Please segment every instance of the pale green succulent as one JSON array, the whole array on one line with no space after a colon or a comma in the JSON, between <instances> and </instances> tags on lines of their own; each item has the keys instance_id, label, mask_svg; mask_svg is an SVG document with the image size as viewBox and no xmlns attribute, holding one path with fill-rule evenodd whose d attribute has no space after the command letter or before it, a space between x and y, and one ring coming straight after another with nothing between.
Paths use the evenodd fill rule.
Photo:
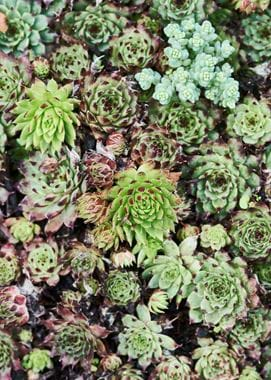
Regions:
<instances>
[{"instance_id":1,"label":"pale green succulent","mask_svg":"<svg viewBox=\"0 0 271 380\"><path fill-rule=\"evenodd\" d=\"M227 131L230 136L234 137L241 138L243 142L247 144L251 144L255 146L260 146L271 140L271 111L266 101L263 99L259 101L251 97L247 97L246 99L231 112L227 119Z\"/></svg>"},{"instance_id":2,"label":"pale green succulent","mask_svg":"<svg viewBox=\"0 0 271 380\"><path fill-rule=\"evenodd\" d=\"M194 350L192 357L196 361L195 368L196 373L200 376L201 379L208 380L232 380L236 379L239 372L237 362L238 358L235 352L224 342L220 340L213 341L212 339L204 338L198 339L200 347Z\"/></svg>"},{"instance_id":3,"label":"pale green succulent","mask_svg":"<svg viewBox=\"0 0 271 380\"><path fill-rule=\"evenodd\" d=\"M33 62L32 65L35 76L43 80L47 78L49 76L50 70L50 66L49 61L45 58L41 57L37 57Z\"/></svg>"},{"instance_id":4,"label":"pale green succulent","mask_svg":"<svg viewBox=\"0 0 271 380\"><path fill-rule=\"evenodd\" d=\"M270 291L271 289L271 264L270 255L269 258L267 260L258 262L254 267L254 272L255 272L260 283L267 291Z\"/></svg>"},{"instance_id":5,"label":"pale green succulent","mask_svg":"<svg viewBox=\"0 0 271 380\"><path fill-rule=\"evenodd\" d=\"M168 308L168 296L166 291L161 290L157 290L153 292L149 299L148 304L148 308L151 313L156 314L163 314Z\"/></svg>"},{"instance_id":6,"label":"pale green succulent","mask_svg":"<svg viewBox=\"0 0 271 380\"><path fill-rule=\"evenodd\" d=\"M201 228L200 238L201 246L204 248L210 248L215 251L219 251L220 250L231 243L231 240L228 235L226 230L223 225L219 224L215 224L217 225L203 225Z\"/></svg>"},{"instance_id":7,"label":"pale green succulent","mask_svg":"<svg viewBox=\"0 0 271 380\"><path fill-rule=\"evenodd\" d=\"M14 344L9 335L3 331L0 330L0 376L4 379L10 379L10 372L12 365L12 361L14 354Z\"/></svg>"},{"instance_id":8,"label":"pale green succulent","mask_svg":"<svg viewBox=\"0 0 271 380\"><path fill-rule=\"evenodd\" d=\"M112 49L111 54L110 61L113 65L120 69L127 71L137 70L145 67L153 58L156 51L158 47L158 39L154 37L141 26L136 27L138 28L132 27L124 29L122 36L115 37L111 40L109 45Z\"/></svg>"},{"instance_id":9,"label":"pale green succulent","mask_svg":"<svg viewBox=\"0 0 271 380\"><path fill-rule=\"evenodd\" d=\"M268 257L271 251L271 218L268 207L264 205L255 205L255 208L248 209L247 211L239 211L232 219L232 225L229 233L232 239L231 249L234 254L239 256L240 254L249 260L253 260Z\"/></svg>"},{"instance_id":10,"label":"pale green succulent","mask_svg":"<svg viewBox=\"0 0 271 380\"><path fill-rule=\"evenodd\" d=\"M249 202L253 190L260 185L258 174L256 174L257 160L253 155L245 156L242 150L241 144L235 140L229 140L228 144L221 144L217 142L204 144L200 146L199 153L192 158L187 167L183 171L183 178L192 180L191 189L192 194L196 196L197 200L196 210L201 214L211 214L219 219L223 218L238 205L243 209L248 208Z\"/></svg>"},{"instance_id":11,"label":"pale green succulent","mask_svg":"<svg viewBox=\"0 0 271 380\"><path fill-rule=\"evenodd\" d=\"M57 79L62 81L65 80L79 80L84 72L88 70L90 66L90 61L88 51L84 49L82 45L78 44L74 44L69 46L61 46L52 54L51 59L51 67Z\"/></svg>"},{"instance_id":12,"label":"pale green succulent","mask_svg":"<svg viewBox=\"0 0 271 380\"><path fill-rule=\"evenodd\" d=\"M169 180L162 171L153 169L148 165L141 165L138 170L133 169L129 169L123 172L118 175L117 183L109 192L108 197L112 202L108 216L108 221L112 223L112 228L121 240L127 240L131 246L134 240L140 244L145 244L150 239L156 239L162 241L170 232L174 230L174 224L177 220L175 208L177 204L177 199L174 193L175 188L175 184Z\"/></svg>"},{"instance_id":13,"label":"pale green succulent","mask_svg":"<svg viewBox=\"0 0 271 380\"><path fill-rule=\"evenodd\" d=\"M20 272L20 269L18 256L15 249L11 244L7 244L0 248L0 287L9 285L16 279Z\"/></svg>"},{"instance_id":14,"label":"pale green succulent","mask_svg":"<svg viewBox=\"0 0 271 380\"><path fill-rule=\"evenodd\" d=\"M140 287L137 278L133 272L123 272L116 270L114 271L110 271L107 278L105 282L105 291L106 295L111 302L115 305L120 305L127 306L130 302L135 302L139 299L140 295Z\"/></svg>"},{"instance_id":15,"label":"pale green succulent","mask_svg":"<svg viewBox=\"0 0 271 380\"><path fill-rule=\"evenodd\" d=\"M237 319L241 318L246 316L249 305L257 305L258 301L256 290L255 279L249 279L247 275L247 265L242 259L238 258L231 260L227 254L217 252L213 258L209 257L203 261L203 263L194 280L194 288L188 297L188 303L190 307L189 315L190 319L193 323L203 323L208 325L215 326L215 331L223 330L232 328L235 324Z\"/></svg>"},{"instance_id":16,"label":"pale green succulent","mask_svg":"<svg viewBox=\"0 0 271 380\"><path fill-rule=\"evenodd\" d=\"M143 373L138 369L133 368L132 365L128 364L127 364L123 366L118 370L119 380L144 380ZM113 379L115 380L114 376Z\"/></svg>"},{"instance_id":17,"label":"pale green succulent","mask_svg":"<svg viewBox=\"0 0 271 380\"><path fill-rule=\"evenodd\" d=\"M75 131L74 127L79 125L79 121L74 111L74 106L78 101L69 97L72 91L72 86L68 85L61 87L52 79L46 84L38 80L26 91L28 98L20 101L12 112L16 117L13 124L10 129L11 132L14 136L17 132L21 132L18 142L28 150L35 149L39 150L43 153L47 151L53 154L59 152L64 142L71 146L74 146L75 136Z\"/></svg>"},{"instance_id":18,"label":"pale green succulent","mask_svg":"<svg viewBox=\"0 0 271 380\"><path fill-rule=\"evenodd\" d=\"M156 322L151 320L151 317L147 307L144 305L138 305L136 309L138 318L132 315L126 315L121 319L124 326L124 331L119 334L119 343L118 350L121 355L127 355L131 359L136 359L141 367L145 368L150 365L152 360L160 360L163 352L162 349L166 349L170 351L175 350L176 344L173 339L166 335L161 334L162 329Z\"/></svg>"},{"instance_id":19,"label":"pale green succulent","mask_svg":"<svg viewBox=\"0 0 271 380\"><path fill-rule=\"evenodd\" d=\"M149 380L190 380L192 375L191 367L191 362L187 357L183 356L165 356L161 361L154 369L150 375Z\"/></svg>"},{"instance_id":20,"label":"pale green succulent","mask_svg":"<svg viewBox=\"0 0 271 380\"><path fill-rule=\"evenodd\" d=\"M163 20L167 20L180 21L187 16L192 15L190 14L196 15L197 19L202 18L204 14L203 9L203 0L186 0L179 2L175 0L152 0L152 4L153 10L161 16Z\"/></svg>"},{"instance_id":21,"label":"pale green succulent","mask_svg":"<svg viewBox=\"0 0 271 380\"><path fill-rule=\"evenodd\" d=\"M161 76L159 73L149 68L144 68L142 71L136 74L135 73L135 78L139 84L142 90L146 90L150 89L152 85L155 85L159 83Z\"/></svg>"},{"instance_id":22,"label":"pale green succulent","mask_svg":"<svg viewBox=\"0 0 271 380\"><path fill-rule=\"evenodd\" d=\"M119 246L119 238L116 231L113 229L112 224L108 222L105 222L100 224L93 229L88 231L88 233L91 237L93 241L93 244L99 249L106 251L112 248L113 246L116 250Z\"/></svg>"},{"instance_id":23,"label":"pale green succulent","mask_svg":"<svg viewBox=\"0 0 271 380\"><path fill-rule=\"evenodd\" d=\"M242 370L240 377L239 376L238 380L262 380L262 378L258 371L257 371L255 367L247 366Z\"/></svg>"},{"instance_id":24,"label":"pale green succulent","mask_svg":"<svg viewBox=\"0 0 271 380\"><path fill-rule=\"evenodd\" d=\"M258 10L260 11L264 11L269 6L270 0L232 0L232 1L235 5L235 9L239 9L240 11L248 14L254 12Z\"/></svg>"},{"instance_id":25,"label":"pale green succulent","mask_svg":"<svg viewBox=\"0 0 271 380\"><path fill-rule=\"evenodd\" d=\"M22 361L22 365L24 369L29 370L35 374L38 374L42 372L46 369L50 369L53 368L53 364L52 360L50 356L50 351L42 349L34 348L30 353L24 356Z\"/></svg>"},{"instance_id":26,"label":"pale green succulent","mask_svg":"<svg viewBox=\"0 0 271 380\"><path fill-rule=\"evenodd\" d=\"M49 43L53 42L55 34L50 32L48 26L48 18L43 14L41 5L39 2L32 0L27 1L25 0L0 0L0 12L5 18L6 30L0 32L0 51L7 53L12 53L16 56L20 56L29 48L37 56L45 53L45 43Z\"/></svg>"},{"instance_id":27,"label":"pale green succulent","mask_svg":"<svg viewBox=\"0 0 271 380\"><path fill-rule=\"evenodd\" d=\"M19 242L26 243L27 243L34 239L34 237L40 233L40 226L30 221L23 217L13 217L5 220L4 224L9 230L10 236L11 234L10 242L15 243Z\"/></svg>"},{"instance_id":28,"label":"pale green succulent","mask_svg":"<svg viewBox=\"0 0 271 380\"><path fill-rule=\"evenodd\" d=\"M126 18L127 12L125 9L102 3L96 6L89 5L85 9L71 12L65 15L64 25L73 36L91 46L98 46L99 50L104 50L108 48L109 39L113 36L119 35L128 22Z\"/></svg>"}]
</instances>

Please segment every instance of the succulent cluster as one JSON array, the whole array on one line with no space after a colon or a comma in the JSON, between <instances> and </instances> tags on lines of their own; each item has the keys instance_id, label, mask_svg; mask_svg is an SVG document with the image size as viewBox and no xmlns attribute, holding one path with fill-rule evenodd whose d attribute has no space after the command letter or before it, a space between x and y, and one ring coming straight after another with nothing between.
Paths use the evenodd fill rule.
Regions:
<instances>
[{"instance_id":1,"label":"succulent cluster","mask_svg":"<svg viewBox=\"0 0 271 380\"><path fill-rule=\"evenodd\" d=\"M271 380L271 193L270 0L0 0L0 380Z\"/></svg>"}]
</instances>

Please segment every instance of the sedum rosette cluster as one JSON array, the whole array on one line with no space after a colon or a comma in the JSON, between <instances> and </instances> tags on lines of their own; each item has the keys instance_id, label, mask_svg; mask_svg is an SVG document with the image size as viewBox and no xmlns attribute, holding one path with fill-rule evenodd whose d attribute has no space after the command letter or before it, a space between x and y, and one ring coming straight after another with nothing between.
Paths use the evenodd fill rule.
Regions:
<instances>
[{"instance_id":1,"label":"sedum rosette cluster","mask_svg":"<svg viewBox=\"0 0 271 380\"><path fill-rule=\"evenodd\" d=\"M39 150L43 153L47 151L53 154L60 151L64 142L71 146L74 146L75 136L75 131L74 127L79 125L79 121L74 112L74 107L77 102L75 99L71 99L70 95L72 91L72 86L68 85L59 88L57 82L51 79L46 86L42 81L37 81L26 91L28 98L20 101L12 112L16 117L14 124L11 128L11 133L14 134L21 132L18 142L28 150L35 149Z\"/></svg>"}]
</instances>

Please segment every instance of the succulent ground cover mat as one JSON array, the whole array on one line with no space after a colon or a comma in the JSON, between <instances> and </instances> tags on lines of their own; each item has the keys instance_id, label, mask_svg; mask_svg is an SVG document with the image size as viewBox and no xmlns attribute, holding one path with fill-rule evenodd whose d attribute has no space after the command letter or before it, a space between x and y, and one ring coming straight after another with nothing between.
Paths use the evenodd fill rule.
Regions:
<instances>
[{"instance_id":1,"label":"succulent ground cover mat","mask_svg":"<svg viewBox=\"0 0 271 380\"><path fill-rule=\"evenodd\" d=\"M0 380L271 380L271 73L271 5L269 0L0 0Z\"/></svg>"}]
</instances>

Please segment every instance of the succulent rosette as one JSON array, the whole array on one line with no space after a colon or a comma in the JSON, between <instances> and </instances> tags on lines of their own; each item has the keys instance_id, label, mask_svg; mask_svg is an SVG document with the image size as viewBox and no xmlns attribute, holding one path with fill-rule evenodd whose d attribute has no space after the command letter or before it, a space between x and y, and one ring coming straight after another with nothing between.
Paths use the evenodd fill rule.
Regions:
<instances>
[{"instance_id":1,"label":"succulent rosette","mask_svg":"<svg viewBox=\"0 0 271 380\"><path fill-rule=\"evenodd\" d=\"M139 170L129 169L123 172L118 175L117 183L109 192L108 197L112 202L109 212L108 219L112 224L112 228L117 234L121 240L127 240L131 246L134 239L139 243L145 244L150 239L156 239L162 241L169 232L174 230L174 224L177 220L175 208L177 204L176 197L174 193L175 185L161 170L152 169L149 165L145 164L140 166Z\"/></svg>"},{"instance_id":2,"label":"succulent rosette","mask_svg":"<svg viewBox=\"0 0 271 380\"><path fill-rule=\"evenodd\" d=\"M8 236L11 243L19 243L17 242L27 243L34 239L34 237L40 233L40 226L30 221L23 217L13 217L5 219L4 224L4 228L6 231Z\"/></svg>"},{"instance_id":3,"label":"succulent rosette","mask_svg":"<svg viewBox=\"0 0 271 380\"><path fill-rule=\"evenodd\" d=\"M192 14L197 14L198 17L203 16L203 0L196 1L198 0L185 0L181 2L174 0L152 0L152 5L154 10L165 20L182 20L183 18Z\"/></svg>"},{"instance_id":4,"label":"succulent rosette","mask_svg":"<svg viewBox=\"0 0 271 380\"><path fill-rule=\"evenodd\" d=\"M270 0L233 0L234 6L235 4L235 9L239 9L240 11L245 13L248 14L254 12L258 10L260 11L264 11L269 6Z\"/></svg>"},{"instance_id":5,"label":"succulent rosette","mask_svg":"<svg viewBox=\"0 0 271 380\"><path fill-rule=\"evenodd\" d=\"M87 231L87 234L94 245L95 246L99 249L106 251L114 247L116 250L119 246L119 237L117 231L112 227L112 223L106 221L98 225L93 229Z\"/></svg>"},{"instance_id":6,"label":"succulent rosette","mask_svg":"<svg viewBox=\"0 0 271 380\"><path fill-rule=\"evenodd\" d=\"M239 380L262 380L262 378L258 371L257 371L255 367L247 366L246 366L241 373Z\"/></svg>"},{"instance_id":7,"label":"succulent rosette","mask_svg":"<svg viewBox=\"0 0 271 380\"><path fill-rule=\"evenodd\" d=\"M14 281L15 281L19 274L20 270L19 263L19 259L16 253L15 247L11 244L6 244L0 247L0 287L9 285Z\"/></svg>"},{"instance_id":8,"label":"succulent rosette","mask_svg":"<svg viewBox=\"0 0 271 380\"><path fill-rule=\"evenodd\" d=\"M265 289L270 292L271 288L271 262L269 257L267 260L256 263L256 265L254 265L253 269L260 283L263 287Z\"/></svg>"},{"instance_id":9,"label":"succulent rosette","mask_svg":"<svg viewBox=\"0 0 271 380\"><path fill-rule=\"evenodd\" d=\"M115 6L111 4L110 5L102 3L96 6L89 5L84 9L67 13L64 20L64 26L79 40L81 40L91 46L98 46L100 50L104 50L108 48L108 44L109 40L112 36L119 35L128 22L125 16L127 15L127 10Z\"/></svg>"},{"instance_id":10,"label":"succulent rosette","mask_svg":"<svg viewBox=\"0 0 271 380\"><path fill-rule=\"evenodd\" d=\"M116 169L116 165L115 161L111 159L104 155L97 153L94 151L87 151L83 158L83 164L85 169L86 179L87 183L90 188L102 189L107 187L111 187L113 183L113 179Z\"/></svg>"},{"instance_id":11,"label":"succulent rosette","mask_svg":"<svg viewBox=\"0 0 271 380\"><path fill-rule=\"evenodd\" d=\"M56 78L62 81L65 80L78 80L83 76L81 75L89 69L90 65L90 61L89 57L88 52L82 45L78 44L74 44L69 46L62 46L57 49L53 53L51 57L51 68Z\"/></svg>"},{"instance_id":12,"label":"succulent rosette","mask_svg":"<svg viewBox=\"0 0 271 380\"><path fill-rule=\"evenodd\" d=\"M143 380L144 378L143 372L141 370L133 368L130 364L126 364L120 368L118 372L120 377L120 380Z\"/></svg>"},{"instance_id":13,"label":"succulent rosette","mask_svg":"<svg viewBox=\"0 0 271 380\"><path fill-rule=\"evenodd\" d=\"M200 347L194 350L192 357L196 361L195 368L196 373L200 376L201 379L208 380L232 380L236 379L239 373L238 366L238 357L236 353L224 342L220 340L212 341L214 340L206 338L202 338L198 340Z\"/></svg>"},{"instance_id":14,"label":"succulent rosette","mask_svg":"<svg viewBox=\"0 0 271 380\"><path fill-rule=\"evenodd\" d=\"M41 79L42 80L46 79L49 75L50 71L50 64L48 60L46 58L42 57L37 57L32 63L33 73L34 71L35 76Z\"/></svg>"},{"instance_id":15,"label":"succulent rosette","mask_svg":"<svg viewBox=\"0 0 271 380\"><path fill-rule=\"evenodd\" d=\"M231 240L227 233L227 232L223 225L219 224L215 224L217 225L203 225L201 228L200 239L200 243L203 248L210 248L215 251L219 251L223 248L231 243Z\"/></svg>"},{"instance_id":16,"label":"succulent rosette","mask_svg":"<svg viewBox=\"0 0 271 380\"><path fill-rule=\"evenodd\" d=\"M23 325L27 323L29 319L29 315L28 310L26 304L26 297L20 293L18 286L11 286L7 287L0 288L0 326L1 328L14 326L18 326Z\"/></svg>"},{"instance_id":17,"label":"succulent rosette","mask_svg":"<svg viewBox=\"0 0 271 380\"><path fill-rule=\"evenodd\" d=\"M136 121L137 115L137 95L130 89L129 82L115 74L110 75L101 75L95 80L90 77L86 77L83 90L83 100L82 111L86 122L96 137L98 138L114 131L125 130L125 131Z\"/></svg>"},{"instance_id":18,"label":"succulent rosette","mask_svg":"<svg viewBox=\"0 0 271 380\"><path fill-rule=\"evenodd\" d=\"M187 357L183 356L165 356L152 372L148 380L169 380L173 379L184 380L189 380L192 378L191 363Z\"/></svg>"},{"instance_id":19,"label":"succulent rosette","mask_svg":"<svg viewBox=\"0 0 271 380\"><path fill-rule=\"evenodd\" d=\"M23 161L21 166L20 171L24 177L19 183L19 191L25 196L21 203L24 216L29 220L33 221L48 220L45 230L47 232L56 232L64 223L68 228L72 226L76 218L76 200L85 188L84 182L81 177L78 159L77 155L72 151L65 150L57 157L37 152L31 155L31 159Z\"/></svg>"},{"instance_id":20,"label":"succulent rosette","mask_svg":"<svg viewBox=\"0 0 271 380\"><path fill-rule=\"evenodd\" d=\"M12 53L16 56L20 56L29 48L36 55L40 55L45 53L45 43L49 43L53 42L55 34L50 32L48 26L48 18L43 14L41 6L39 2L30 0L31 1L21 0L0 0L0 12L4 17L6 28L0 32L0 50L6 53Z\"/></svg>"},{"instance_id":21,"label":"succulent rosette","mask_svg":"<svg viewBox=\"0 0 271 380\"><path fill-rule=\"evenodd\" d=\"M230 231L230 235L232 239L231 249L235 255L241 255L250 260L254 260L264 258L269 256L271 251L271 216L268 207L261 205L255 205L255 208L249 209L246 211L239 211L232 219L232 225Z\"/></svg>"},{"instance_id":22,"label":"succulent rosette","mask_svg":"<svg viewBox=\"0 0 271 380\"><path fill-rule=\"evenodd\" d=\"M153 126L149 126L143 130L142 129L138 129L134 131L131 143L131 158L139 165L143 163L148 163L158 168L171 168L178 163L178 154L180 157L181 150L180 146L173 140L170 137L167 130Z\"/></svg>"},{"instance_id":23,"label":"succulent rosette","mask_svg":"<svg viewBox=\"0 0 271 380\"><path fill-rule=\"evenodd\" d=\"M9 334L8 334L4 331L0 330L0 375L3 380L10 380L11 378L10 374L12 366L12 362L14 358L14 354L15 346Z\"/></svg>"},{"instance_id":24,"label":"succulent rosette","mask_svg":"<svg viewBox=\"0 0 271 380\"><path fill-rule=\"evenodd\" d=\"M89 193L88 192L83 194L77 199L76 208L77 213L78 217L84 219L84 223L96 223L98 224L103 222L106 218L108 211L108 202L106 199L106 193L101 192Z\"/></svg>"},{"instance_id":25,"label":"succulent rosette","mask_svg":"<svg viewBox=\"0 0 271 380\"><path fill-rule=\"evenodd\" d=\"M0 68L1 72L0 85L0 112L11 107L13 103L20 99L22 95L25 86L29 85L30 79L30 73L29 69L26 64L22 61L16 60L5 54L1 52L0 55Z\"/></svg>"},{"instance_id":26,"label":"succulent rosette","mask_svg":"<svg viewBox=\"0 0 271 380\"><path fill-rule=\"evenodd\" d=\"M263 145L267 142L271 140L271 111L265 99L258 101L253 98L248 97L244 99L243 103L239 104L230 114L227 119L227 131L230 136L234 137L238 137L242 139L244 143L259 146Z\"/></svg>"},{"instance_id":27,"label":"succulent rosette","mask_svg":"<svg viewBox=\"0 0 271 380\"><path fill-rule=\"evenodd\" d=\"M163 353L162 348L166 349L170 351L174 350L177 346L173 339L166 335L162 334L162 328L156 322L151 320L151 317L147 307L144 305L138 305L136 309L138 318L132 315L126 315L121 319L124 326L124 331L119 334L119 343L118 350L121 355L127 355L131 359L137 359L139 365L144 368L148 367L153 359L157 361L161 359Z\"/></svg>"},{"instance_id":28,"label":"succulent rosette","mask_svg":"<svg viewBox=\"0 0 271 380\"><path fill-rule=\"evenodd\" d=\"M16 117L14 123L11 127L11 133L14 134L21 132L18 142L28 150L35 149L39 150L43 153L47 151L53 154L60 151L64 142L71 146L74 146L75 136L75 131L74 127L79 125L79 121L74 112L74 107L77 101L69 97L72 91L72 86L68 85L61 87L52 79L46 84L38 80L26 91L28 98L20 101L12 112Z\"/></svg>"},{"instance_id":29,"label":"succulent rosette","mask_svg":"<svg viewBox=\"0 0 271 380\"><path fill-rule=\"evenodd\" d=\"M22 364L23 368L27 370L29 370L35 374L42 373L45 369L49 369L53 368L53 364L52 360L50 356L50 351L42 349L36 348L35 348L28 354L23 357Z\"/></svg>"},{"instance_id":30,"label":"succulent rosette","mask_svg":"<svg viewBox=\"0 0 271 380\"><path fill-rule=\"evenodd\" d=\"M259 300L257 294L256 280L252 276L250 279L246 273L247 267L246 263L238 257L230 261L228 254L219 252L215 254L214 258L210 257L203 261L203 265L197 274L194 280L194 288L188 297L189 310L190 320L194 323L202 322L208 325L215 326L215 331L230 329L235 325L237 320L247 315L248 308L257 306Z\"/></svg>"},{"instance_id":31,"label":"succulent rosette","mask_svg":"<svg viewBox=\"0 0 271 380\"><path fill-rule=\"evenodd\" d=\"M160 290L155 290L150 297L148 303L148 308L151 313L156 314L163 314L168 308L168 297L167 292Z\"/></svg>"},{"instance_id":32,"label":"succulent rosette","mask_svg":"<svg viewBox=\"0 0 271 380\"><path fill-rule=\"evenodd\" d=\"M211 214L220 219L224 218L231 211L238 205L243 209L249 208L247 207L253 191L259 184L259 178L255 171L257 167L257 159L253 156L245 156L241 149L240 143L235 140L230 140L227 145L223 144L215 143L202 144L198 154L193 157L184 173L184 178L192 180L191 189L192 194L196 196L197 202L196 208L199 214Z\"/></svg>"},{"instance_id":33,"label":"succulent rosette","mask_svg":"<svg viewBox=\"0 0 271 380\"><path fill-rule=\"evenodd\" d=\"M146 66L154 57L154 55L158 48L159 44L159 40L153 36L140 25L136 27L131 27L123 30L123 35L115 37L111 40L109 45L111 48L111 57L110 61L112 65L118 68L129 72L130 71L137 70Z\"/></svg>"},{"instance_id":34,"label":"succulent rosette","mask_svg":"<svg viewBox=\"0 0 271 380\"><path fill-rule=\"evenodd\" d=\"M140 295L140 288L138 280L133 272L123 272L116 270L110 272L106 280L105 285L105 293L110 302L115 305L121 305L126 306L131 302L135 302L139 299Z\"/></svg>"}]
</instances>

